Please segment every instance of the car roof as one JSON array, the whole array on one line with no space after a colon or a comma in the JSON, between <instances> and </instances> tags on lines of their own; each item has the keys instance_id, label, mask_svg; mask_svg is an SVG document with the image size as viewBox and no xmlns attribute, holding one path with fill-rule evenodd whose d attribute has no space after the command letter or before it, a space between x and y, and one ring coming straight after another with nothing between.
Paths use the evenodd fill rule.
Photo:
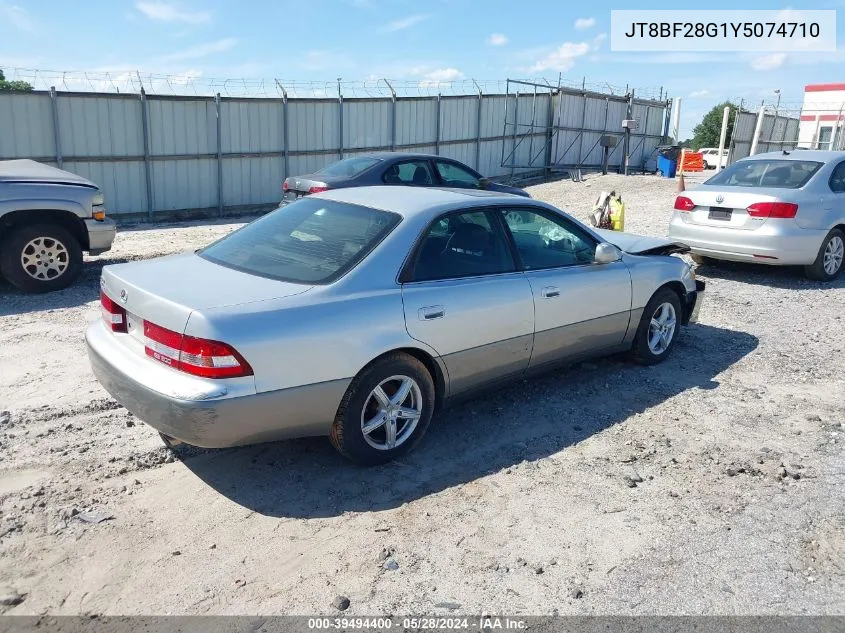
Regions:
<instances>
[{"instance_id":1,"label":"car roof","mask_svg":"<svg viewBox=\"0 0 845 633\"><path fill-rule=\"evenodd\" d=\"M339 188L316 194L312 197L322 198L397 213L405 217L423 214L435 215L453 209L475 206L485 206L498 203L511 204L525 203L527 199L516 195L491 191L448 188L380 185L374 186Z\"/></svg>"},{"instance_id":2,"label":"car roof","mask_svg":"<svg viewBox=\"0 0 845 633\"><path fill-rule=\"evenodd\" d=\"M845 151L816 150L804 149L797 149L795 150L788 150L786 154L782 151L765 152L748 157L742 160L748 161L755 160L770 160L774 159L785 160L808 160L826 163L831 161L845 158Z\"/></svg>"},{"instance_id":3,"label":"car roof","mask_svg":"<svg viewBox=\"0 0 845 633\"><path fill-rule=\"evenodd\" d=\"M418 153L385 151L378 151L360 154L356 154L353 158L376 158L381 160L398 159L441 159L453 161L454 160L444 156L439 156L434 154Z\"/></svg>"}]
</instances>

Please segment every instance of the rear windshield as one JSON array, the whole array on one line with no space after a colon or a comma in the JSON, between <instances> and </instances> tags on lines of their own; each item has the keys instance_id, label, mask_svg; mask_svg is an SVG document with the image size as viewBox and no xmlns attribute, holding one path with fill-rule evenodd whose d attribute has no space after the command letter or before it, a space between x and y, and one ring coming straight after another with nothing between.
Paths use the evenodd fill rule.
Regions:
<instances>
[{"instance_id":1,"label":"rear windshield","mask_svg":"<svg viewBox=\"0 0 845 633\"><path fill-rule=\"evenodd\" d=\"M401 218L396 214L343 203L307 197L260 218L199 251L199 255L210 261L255 275L296 283L311 284L329 283L346 273L365 257L396 225Z\"/></svg>"},{"instance_id":2,"label":"rear windshield","mask_svg":"<svg viewBox=\"0 0 845 633\"><path fill-rule=\"evenodd\" d=\"M704 184L727 186L796 189L804 186L822 165L823 163L812 161L786 160L771 159L773 160L754 160L738 161L707 180Z\"/></svg>"},{"instance_id":3,"label":"rear windshield","mask_svg":"<svg viewBox=\"0 0 845 633\"><path fill-rule=\"evenodd\" d=\"M381 161L379 159L368 157L354 157L341 160L333 163L316 172L317 175L340 176L351 177L356 176Z\"/></svg>"}]
</instances>

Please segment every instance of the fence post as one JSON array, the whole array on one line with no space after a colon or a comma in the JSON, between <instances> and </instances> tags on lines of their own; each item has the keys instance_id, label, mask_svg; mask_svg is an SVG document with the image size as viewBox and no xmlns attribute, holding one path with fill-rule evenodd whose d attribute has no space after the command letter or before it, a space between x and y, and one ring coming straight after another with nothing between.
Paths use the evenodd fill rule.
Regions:
<instances>
[{"instance_id":1,"label":"fence post","mask_svg":"<svg viewBox=\"0 0 845 633\"><path fill-rule=\"evenodd\" d=\"M478 94L476 117L476 135L475 158L475 169L480 172L480 158L481 136L482 114L483 94L482 90L475 80L472 81L477 90Z\"/></svg>"},{"instance_id":2,"label":"fence post","mask_svg":"<svg viewBox=\"0 0 845 633\"><path fill-rule=\"evenodd\" d=\"M723 118L720 133L720 137L718 151L716 170L717 174L722 168L722 156L724 149L726 137L728 123L730 110L730 106L725 106L723 112Z\"/></svg>"},{"instance_id":3,"label":"fence post","mask_svg":"<svg viewBox=\"0 0 845 633\"><path fill-rule=\"evenodd\" d=\"M344 125L343 102L340 79L338 79L337 82L338 95L339 117L339 158L343 160L344 154L344 145L343 141L344 137Z\"/></svg>"},{"instance_id":4,"label":"fence post","mask_svg":"<svg viewBox=\"0 0 845 633\"><path fill-rule=\"evenodd\" d=\"M53 129L56 161L59 169L63 168L63 159L61 150L61 146L57 102L57 94L54 86L51 86L50 91L51 106L53 122Z\"/></svg>"},{"instance_id":5,"label":"fence post","mask_svg":"<svg viewBox=\"0 0 845 633\"><path fill-rule=\"evenodd\" d=\"M626 127L624 134L624 154L623 158L624 164L623 170L626 177L628 173L630 154L630 146L631 132L630 127ZM632 88L627 96L628 96L626 107L626 117L629 121L633 115L633 105L634 91Z\"/></svg>"},{"instance_id":6,"label":"fence post","mask_svg":"<svg viewBox=\"0 0 845 633\"><path fill-rule=\"evenodd\" d=\"M741 99L738 107L735 113L733 125L731 128L731 139L729 145L728 155L726 159L726 166L732 164L732 159L734 155L734 151L736 144L735 134L737 123L743 112L744 99Z\"/></svg>"},{"instance_id":7,"label":"fence post","mask_svg":"<svg viewBox=\"0 0 845 633\"><path fill-rule=\"evenodd\" d=\"M438 155L440 154L441 121L441 93L438 93L436 101L436 117L435 134L436 132L435 141L435 154Z\"/></svg>"},{"instance_id":8,"label":"fence post","mask_svg":"<svg viewBox=\"0 0 845 633\"><path fill-rule=\"evenodd\" d=\"M152 219L154 214L154 204L152 192L152 183L150 154L149 131L148 108L147 100L145 91L142 86L140 91L141 112L144 160L145 180L147 199L147 214L149 219Z\"/></svg>"},{"instance_id":9,"label":"fence post","mask_svg":"<svg viewBox=\"0 0 845 633\"><path fill-rule=\"evenodd\" d=\"M586 122L586 113L588 98L586 91L583 91L583 99L581 123L580 127L581 131L579 133L579 145L577 162L579 169L583 162L583 150L584 130Z\"/></svg>"},{"instance_id":10,"label":"fence post","mask_svg":"<svg viewBox=\"0 0 845 633\"><path fill-rule=\"evenodd\" d=\"M752 156L756 154L759 138L762 128L765 115L765 106L761 106L758 115L753 136L749 155Z\"/></svg>"},{"instance_id":11,"label":"fence post","mask_svg":"<svg viewBox=\"0 0 845 633\"><path fill-rule=\"evenodd\" d=\"M391 93L392 110L391 117L391 151L395 151L396 147L396 93L392 86L387 79L382 79L388 87Z\"/></svg>"},{"instance_id":12,"label":"fence post","mask_svg":"<svg viewBox=\"0 0 845 633\"><path fill-rule=\"evenodd\" d=\"M548 103L548 111L546 131L546 149L544 159L545 164L544 171L544 177L548 178L551 173L552 141L555 138L554 133L554 93L550 87ZM559 98L562 98L562 95L558 94Z\"/></svg>"},{"instance_id":13,"label":"fence post","mask_svg":"<svg viewBox=\"0 0 845 633\"><path fill-rule=\"evenodd\" d=\"M289 167L288 146L289 142L288 131L288 96L284 87L280 81L276 78L275 82L282 95L282 123L284 143L283 146L283 180L287 178L289 174Z\"/></svg>"},{"instance_id":14,"label":"fence post","mask_svg":"<svg viewBox=\"0 0 845 633\"><path fill-rule=\"evenodd\" d=\"M529 141L529 151L528 155L529 161L528 163L530 167L533 167L533 146L536 110L537 87L534 85L534 89L532 101L532 114L531 125L529 133L530 134Z\"/></svg>"},{"instance_id":15,"label":"fence post","mask_svg":"<svg viewBox=\"0 0 845 633\"><path fill-rule=\"evenodd\" d=\"M518 89L515 94L514 117L514 128L512 138L512 156L510 176L510 180L513 180L515 171L515 165L517 158L515 153L516 149L516 139L519 123L518 124L519 100L520 94Z\"/></svg>"},{"instance_id":16,"label":"fence post","mask_svg":"<svg viewBox=\"0 0 845 633\"><path fill-rule=\"evenodd\" d=\"M216 93L215 98L216 124L216 149L217 171L217 198L218 216L222 218L223 212L223 175L222 152L222 142L221 99L220 93Z\"/></svg>"}]
</instances>

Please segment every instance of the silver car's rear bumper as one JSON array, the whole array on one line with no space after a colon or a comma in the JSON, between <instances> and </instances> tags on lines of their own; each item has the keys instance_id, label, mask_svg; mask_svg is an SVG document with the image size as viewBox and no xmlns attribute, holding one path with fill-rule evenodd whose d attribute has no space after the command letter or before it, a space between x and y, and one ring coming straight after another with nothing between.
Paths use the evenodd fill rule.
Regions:
<instances>
[{"instance_id":1,"label":"silver car's rear bumper","mask_svg":"<svg viewBox=\"0 0 845 633\"><path fill-rule=\"evenodd\" d=\"M220 448L290 438L328 434L339 404L349 384L349 380L340 380L236 397L217 397L191 400L162 392L145 385L127 371L138 359L129 359L124 356L133 352L123 348L101 322L95 322L86 331L86 341L92 369L102 386L121 404L140 419L160 432L189 444L209 448ZM177 373L183 390L185 375L163 366L154 370ZM209 379L196 379L200 393Z\"/></svg>"},{"instance_id":2,"label":"silver car's rear bumper","mask_svg":"<svg viewBox=\"0 0 845 633\"><path fill-rule=\"evenodd\" d=\"M725 260L780 265L808 265L814 262L827 231L800 229L792 220L769 219L757 229L749 230L697 224L693 224L684 220L683 213L675 212L669 227L668 238L688 244L694 254Z\"/></svg>"}]
</instances>

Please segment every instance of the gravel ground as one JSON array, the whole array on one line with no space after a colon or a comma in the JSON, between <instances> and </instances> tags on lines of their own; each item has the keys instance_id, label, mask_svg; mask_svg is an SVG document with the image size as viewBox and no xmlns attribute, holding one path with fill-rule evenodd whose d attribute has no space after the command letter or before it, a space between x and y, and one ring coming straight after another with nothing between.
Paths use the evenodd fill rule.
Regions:
<instances>
[{"instance_id":1,"label":"gravel ground","mask_svg":"<svg viewBox=\"0 0 845 633\"><path fill-rule=\"evenodd\" d=\"M699 268L709 287L699 323L687 329L669 362L647 369L617 358L582 363L441 413L418 449L400 463L367 470L348 465L320 438L217 451L191 449L176 455L161 445L156 433L110 399L91 375L82 339L85 325L99 316L97 281L101 265L192 249L238 226L220 223L144 227L120 232L112 252L88 261L81 281L66 291L29 297L0 287L0 614L55 614L335 614L349 599L348 615L481 613L542 614L845 614L845 424L842 375L845 280L826 286L804 280L799 271L735 265ZM617 188L626 200L629 232L665 235L676 183L651 176L606 176L531 186L532 196L563 206L582 219L601 189Z\"/></svg>"}]
</instances>

